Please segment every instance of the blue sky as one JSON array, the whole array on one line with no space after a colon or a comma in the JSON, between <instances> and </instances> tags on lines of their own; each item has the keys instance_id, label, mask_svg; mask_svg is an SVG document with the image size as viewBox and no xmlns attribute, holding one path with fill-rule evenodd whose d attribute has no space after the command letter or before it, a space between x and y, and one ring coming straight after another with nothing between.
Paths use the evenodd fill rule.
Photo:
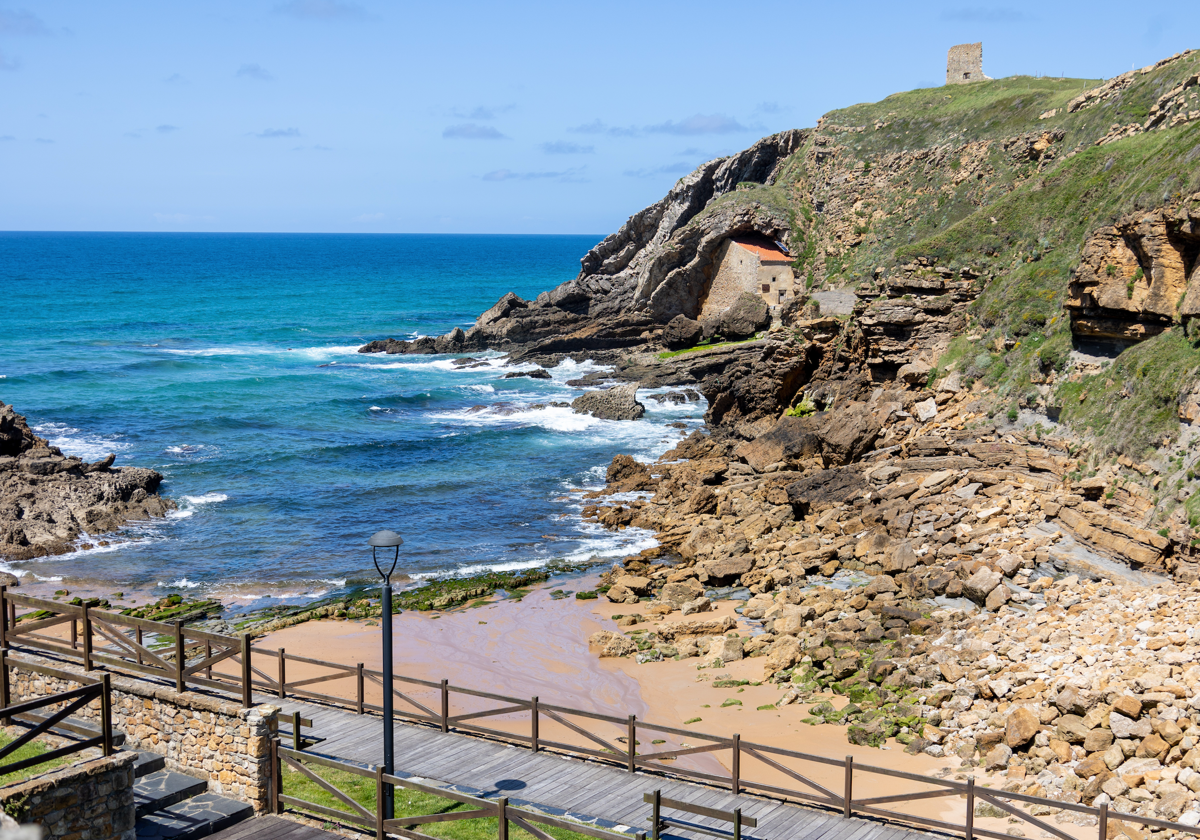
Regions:
<instances>
[{"instance_id":1,"label":"blue sky","mask_svg":"<svg viewBox=\"0 0 1200 840\"><path fill-rule=\"evenodd\" d=\"M369 0L40 1L22 5L0 2L0 230L55 230L606 233L666 192L677 178L705 160L745 148L767 133L811 125L827 110L943 81L947 47L982 39L985 72L994 77L1022 74L1107 78L1194 45L1200 6L1140 7L1101 2L1049 4L730 2L640 0L599 3L463 2L392 3Z\"/></svg>"}]
</instances>

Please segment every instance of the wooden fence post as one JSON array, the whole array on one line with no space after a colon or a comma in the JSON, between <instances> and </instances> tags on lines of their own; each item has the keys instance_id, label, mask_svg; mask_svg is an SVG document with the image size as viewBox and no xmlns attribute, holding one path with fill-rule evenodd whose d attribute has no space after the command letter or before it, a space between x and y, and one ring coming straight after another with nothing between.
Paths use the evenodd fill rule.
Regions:
<instances>
[{"instance_id":1,"label":"wooden fence post","mask_svg":"<svg viewBox=\"0 0 1200 840\"><path fill-rule=\"evenodd\" d=\"M8 616L8 612L6 600L6 586L0 584L0 648L7 648Z\"/></svg>"},{"instance_id":2,"label":"wooden fence post","mask_svg":"<svg viewBox=\"0 0 1200 840\"><path fill-rule=\"evenodd\" d=\"M141 626L137 626L135 629L135 633L136 643L139 648L136 655L136 660L139 665L143 664L142 653L139 647L143 646L143 630Z\"/></svg>"},{"instance_id":3,"label":"wooden fence post","mask_svg":"<svg viewBox=\"0 0 1200 840\"><path fill-rule=\"evenodd\" d=\"M376 766L376 836L377 840L385 840L384 815L384 793L383 770L382 766Z\"/></svg>"},{"instance_id":4,"label":"wooden fence post","mask_svg":"<svg viewBox=\"0 0 1200 840\"><path fill-rule=\"evenodd\" d=\"M444 734L449 731L449 725L448 721L449 713L449 699L448 680L444 679L441 682L441 730ZM387 686L384 690L391 690L393 686Z\"/></svg>"},{"instance_id":5,"label":"wooden fence post","mask_svg":"<svg viewBox=\"0 0 1200 840\"><path fill-rule=\"evenodd\" d=\"M0 708L6 708L11 705L9 674L6 649L0 648ZM11 725L11 719L6 717L0 721L3 726L7 726Z\"/></svg>"},{"instance_id":6,"label":"wooden fence post","mask_svg":"<svg viewBox=\"0 0 1200 840\"><path fill-rule=\"evenodd\" d=\"M1108 826L1108 807L1107 803L1102 803L1099 808L1098 826L1099 828L1099 840L1107 840Z\"/></svg>"},{"instance_id":7,"label":"wooden fence post","mask_svg":"<svg viewBox=\"0 0 1200 840\"><path fill-rule=\"evenodd\" d=\"M212 655L212 646L210 641L206 640L205 643L205 660L210 659ZM206 669L206 678L212 680L212 668L211 664Z\"/></svg>"},{"instance_id":8,"label":"wooden fence post","mask_svg":"<svg viewBox=\"0 0 1200 840\"><path fill-rule=\"evenodd\" d=\"M538 697L534 696L531 701L531 748L534 753L539 752L539 718Z\"/></svg>"},{"instance_id":9,"label":"wooden fence post","mask_svg":"<svg viewBox=\"0 0 1200 840\"><path fill-rule=\"evenodd\" d=\"M974 836L974 826L975 796L974 787L975 781L973 776L969 776L967 780L967 807L965 833L965 840L973 840Z\"/></svg>"},{"instance_id":10,"label":"wooden fence post","mask_svg":"<svg viewBox=\"0 0 1200 840\"><path fill-rule=\"evenodd\" d=\"M732 791L734 795L740 795L740 735L735 733L733 736L732 769L731 773L732 781Z\"/></svg>"},{"instance_id":11,"label":"wooden fence post","mask_svg":"<svg viewBox=\"0 0 1200 840\"><path fill-rule=\"evenodd\" d=\"M299 711L294 711L292 716L293 726L293 744L296 751L302 751L302 743L300 731L301 727L301 716Z\"/></svg>"},{"instance_id":12,"label":"wooden fence post","mask_svg":"<svg viewBox=\"0 0 1200 840\"><path fill-rule=\"evenodd\" d=\"M508 801L508 797L500 797L497 803L498 815L498 840L508 840L509 836L507 811Z\"/></svg>"},{"instance_id":13,"label":"wooden fence post","mask_svg":"<svg viewBox=\"0 0 1200 840\"><path fill-rule=\"evenodd\" d=\"M111 756L114 750L112 732L111 691L111 676L107 673L103 673L101 681L102 690L101 699L101 722L103 742L103 753L106 757Z\"/></svg>"},{"instance_id":14,"label":"wooden fence post","mask_svg":"<svg viewBox=\"0 0 1200 840\"><path fill-rule=\"evenodd\" d=\"M93 670L92 655L92 640L90 611L90 606L88 602L82 602L82 609L83 651L83 662L85 672Z\"/></svg>"},{"instance_id":15,"label":"wooden fence post","mask_svg":"<svg viewBox=\"0 0 1200 840\"><path fill-rule=\"evenodd\" d=\"M71 620L71 644L72 650L78 650L78 620L73 617Z\"/></svg>"},{"instance_id":16,"label":"wooden fence post","mask_svg":"<svg viewBox=\"0 0 1200 840\"><path fill-rule=\"evenodd\" d=\"M850 818L852 811L853 779L853 756L847 755L845 759L844 807L843 810L845 818Z\"/></svg>"},{"instance_id":17,"label":"wooden fence post","mask_svg":"<svg viewBox=\"0 0 1200 840\"><path fill-rule=\"evenodd\" d=\"M655 789L653 796L652 827L652 836L653 840L659 840L660 832L661 794L661 789Z\"/></svg>"},{"instance_id":18,"label":"wooden fence post","mask_svg":"<svg viewBox=\"0 0 1200 840\"><path fill-rule=\"evenodd\" d=\"M278 677L277 696L281 699L285 697L286 691L286 682L285 649L280 647L277 651L278 663Z\"/></svg>"},{"instance_id":19,"label":"wooden fence post","mask_svg":"<svg viewBox=\"0 0 1200 840\"><path fill-rule=\"evenodd\" d=\"M184 672L186 664L185 646L185 642L182 630L183 621L179 620L174 621L175 629L176 679L176 692L181 693L186 691L185 676Z\"/></svg>"},{"instance_id":20,"label":"wooden fence post","mask_svg":"<svg viewBox=\"0 0 1200 840\"><path fill-rule=\"evenodd\" d=\"M628 745L627 771L631 773L635 772L636 740L636 715L630 715L628 718Z\"/></svg>"},{"instance_id":21,"label":"wooden fence post","mask_svg":"<svg viewBox=\"0 0 1200 840\"><path fill-rule=\"evenodd\" d=\"M271 737L270 742L270 768L271 780L269 813L279 815L282 811L279 798L281 793L282 779L282 764L278 753L279 741L278 737Z\"/></svg>"},{"instance_id":22,"label":"wooden fence post","mask_svg":"<svg viewBox=\"0 0 1200 840\"><path fill-rule=\"evenodd\" d=\"M734 840L741 840L741 830L742 810L740 807L735 809L733 813L734 817L734 827L733 832Z\"/></svg>"},{"instance_id":23,"label":"wooden fence post","mask_svg":"<svg viewBox=\"0 0 1200 840\"><path fill-rule=\"evenodd\" d=\"M364 668L363 663L358 663L356 667L357 687L357 714L364 715Z\"/></svg>"},{"instance_id":24,"label":"wooden fence post","mask_svg":"<svg viewBox=\"0 0 1200 840\"><path fill-rule=\"evenodd\" d=\"M249 634L243 633L241 637L242 691L242 702L243 708L250 708L253 704L252 696L251 665L252 648Z\"/></svg>"}]
</instances>

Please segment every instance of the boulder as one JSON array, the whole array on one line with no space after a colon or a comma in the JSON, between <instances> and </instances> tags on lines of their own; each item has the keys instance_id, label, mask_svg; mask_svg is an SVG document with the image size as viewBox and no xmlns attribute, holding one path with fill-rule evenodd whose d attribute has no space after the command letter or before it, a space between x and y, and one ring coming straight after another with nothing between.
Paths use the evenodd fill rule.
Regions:
<instances>
[{"instance_id":1,"label":"boulder","mask_svg":"<svg viewBox=\"0 0 1200 840\"><path fill-rule=\"evenodd\" d=\"M674 582L665 584L659 594L659 600L669 604L675 608L679 608L689 601L693 601L704 595L704 587L694 577L684 581Z\"/></svg>"},{"instance_id":2,"label":"boulder","mask_svg":"<svg viewBox=\"0 0 1200 840\"><path fill-rule=\"evenodd\" d=\"M667 324L662 333L663 344L670 350L686 349L694 346L702 339L703 330L700 324L684 315L680 314L675 317Z\"/></svg>"},{"instance_id":3,"label":"boulder","mask_svg":"<svg viewBox=\"0 0 1200 840\"><path fill-rule=\"evenodd\" d=\"M863 590L863 594L869 597L881 594L886 594L898 592L898 587L893 579L887 575L877 575Z\"/></svg>"},{"instance_id":4,"label":"boulder","mask_svg":"<svg viewBox=\"0 0 1200 840\"><path fill-rule=\"evenodd\" d=\"M718 660L722 663L740 660L744 657L743 640L739 637L720 636L712 641L705 659L706 664L710 665L715 664Z\"/></svg>"},{"instance_id":5,"label":"boulder","mask_svg":"<svg viewBox=\"0 0 1200 840\"><path fill-rule=\"evenodd\" d=\"M1109 727L1115 739L1132 739L1141 740L1151 735L1151 723L1147 720L1133 720L1117 712L1114 703L1114 709L1109 718Z\"/></svg>"},{"instance_id":6,"label":"boulder","mask_svg":"<svg viewBox=\"0 0 1200 840\"><path fill-rule=\"evenodd\" d=\"M801 656L801 645L794 637L784 636L773 641L767 651L764 666L764 678L768 677L779 671L792 667Z\"/></svg>"},{"instance_id":7,"label":"boulder","mask_svg":"<svg viewBox=\"0 0 1200 840\"><path fill-rule=\"evenodd\" d=\"M589 638L589 648L598 653L599 658L614 657L624 657L636 652L637 647L630 639L613 631L598 631Z\"/></svg>"},{"instance_id":8,"label":"boulder","mask_svg":"<svg viewBox=\"0 0 1200 840\"><path fill-rule=\"evenodd\" d=\"M1120 695L1112 702L1112 710L1134 721L1141 716L1143 709L1143 704L1138 698L1128 695Z\"/></svg>"},{"instance_id":9,"label":"boulder","mask_svg":"<svg viewBox=\"0 0 1200 840\"><path fill-rule=\"evenodd\" d=\"M614 585L605 593L605 597L612 603L627 604L631 604L638 603L638 596L634 593L621 585Z\"/></svg>"},{"instance_id":10,"label":"boulder","mask_svg":"<svg viewBox=\"0 0 1200 840\"><path fill-rule=\"evenodd\" d=\"M614 583L614 588L619 587L623 587L637 595L647 595L650 593L651 585L650 579L645 577L625 574L617 578Z\"/></svg>"},{"instance_id":11,"label":"boulder","mask_svg":"<svg viewBox=\"0 0 1200 840\"><path fill-rule=\"evenodd\" d=\"M821 470L788 485L786 490L789 503L801 514L817 512L845 503L871 489L858 470L850 467L844 467L836 469Z\"/></svg>"},{"instance_id":12,"label":"boulder","mask_svg":"<svg viewBox=\"0 0 1200 840\"><path fill-rule=\"evenodd\" d=\"M1038 716L1027 707L1019 706L1010 713L1006 722L1004 736L1004 741L1006 745L1015 750L1028 744L1040 730L1041 724Z\"/></svg>"},{"instance_id":13,"label":"boulder","mask_svg":"<svg viewBox=\"0 0 1200 840\"><path fill-rule=\"evenodd\" d=\"M708 597L701 596L681 605L680 610L683 616L710 611L712 608L712 603Z\"/></svg>"},{"instance_id":14,"label":"boulder","mask_svg":"<svg viewBox=\"0 0 1200 840\"><path fill-rule=\"evenodd\" d=\"M738 339L749 338L770 325L770 311L765 301L758 295L751 292L743 292L719 318L717 329L724 339Z\"/></svg>"},{"instance_id":15,"label":"boulder","mask_svg":"<svg viewBox=\"0 0 1200 840\"><path fill-rule=\"evenodd\" d=\"M614 457L607 470L606 477L606 490L611 493L640 491L654 487L654 481L647 466L639 462L631 456L624 454L619 454Z\"/></svg>"},{"instance_id":16,"label":"boulder","mask_svg":"<svg viewBox=\"0 0 1200 840\"><path fill-rule=\"evenodd\" d=\"M571 405L574 412L578 414L588 414L599 419L612 420L637 420L645 415L645 406L636 400L638 383L628 383L608 389L587 392L574 400Z\"/></svg>"},{"instance_id":17,"label":"boulder","mask_svg":"<svg viewBox=\"0 0 1200 840\"><path fill-rule=\"evenodd\" d=\"M748 553L744 553L707 561L701 564L701 569L706 572L709 578L709 582L715 585L731 585L737 582L740 577L753 569L754 557Z\"/></svg>"},{"instance_id":18,"label":"boulder","mask_svg":"<svg viewBox=\"0 0 1200 840\"><path fill-rule=\"evenodd\" d=\"M963 584L963 594L978 604L984 604L991 593L1003 581L1000 573L987 567L981 568Z\"/></svg>"},{"instance_id":19,"label":"boulder","mask_svg":"<svg viewBox=\"0 0 1200 840\"><path fill-rule=\"evenodd\" d=\"M1012 757L1012 749L1004 744L998 744L985 756L985 769L990 770L1006 769Z\"/></svg>"},{"instance_id":20,"label":"boulder","mask_svg":"<svg viewBox=\"0 0 1200 840\"><path fill-rule=\"evenodd\" d=\"M1007 586L1000 584L994 588L986 598L984 604L985 608L990 611L996 611L1010 600L1012 595L1011 591Z\"/></svg>"},{"instance_id":21,"label":"boulder","mask_svg":"<svg viewBox=\"0 0 1200 840\"><path fill-rule=\"evenodd\" d=\"M917 360L901 366L897 372L897 379L907 385L918 387L926 385L932 366L920 360Z\"/></svg>"}]
</instances>

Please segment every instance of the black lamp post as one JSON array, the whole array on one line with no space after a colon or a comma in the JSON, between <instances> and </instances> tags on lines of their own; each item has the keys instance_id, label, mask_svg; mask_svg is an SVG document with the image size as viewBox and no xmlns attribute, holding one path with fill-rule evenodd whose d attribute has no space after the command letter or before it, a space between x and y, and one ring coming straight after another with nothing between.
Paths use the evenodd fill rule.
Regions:
<instances>
[{"instance_id":1,"label":"black lamp post","mask_svg":"<svg viewBox=\"0 0 1200 840\"><path fill-rule=\"evenodd\" d=\"M399 546L403 544L402 538L393 531L385 530L376 533L369 539L374 565L383 579L382 587L381 622L383 633L383 705L384 727L383 739L384 757L384 774L394 775L393 688L392 619L391 590L390 576L395 570L398 560ZM389 784L384 787L383 811L385 820L394 818L393 787ZM379 548L394 548L393 560L386 571L381 567L376 554Z\"/></svg>"}]
</instances>

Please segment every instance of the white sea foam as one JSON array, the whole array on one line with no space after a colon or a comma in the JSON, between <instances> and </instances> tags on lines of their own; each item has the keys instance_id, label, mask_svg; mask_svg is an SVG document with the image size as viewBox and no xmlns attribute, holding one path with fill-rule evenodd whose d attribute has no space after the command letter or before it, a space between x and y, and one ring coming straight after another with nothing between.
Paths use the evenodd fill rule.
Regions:
<instances>
[{"instance_id":1,"label":"white sea foam","mask_svg":"<svg viewBox=\"0 0 1200 840\"><path fill-rule=\"evenodd\" d=\"M188 589L195 589L203 585L199 582L189 581L185 576L168 583L160 581L157 584L158 587L165 588Z\"/></svg>"},{"instance_id":2,"label":"white sea foam","mask_svg":"<svg viewBox=\"0 0 1200 840\"><path fill-rule=\"evenodd\" d=\"M211 492L205 494L194 496L183 496L182 499L194 505L199 505L223 502L229 498L226 494Z\"/></svg>"},{"instance_id":3,"label":"white sea foam","mask_svg":"<svg viewBox=\"0 0 1200 840\"><path fill-rule=\"evenodd\" d=\"M372 406L368 409L371 411L385 411L387 410L382 407L378 406Z\"/></svg>"},{"instance_id":4,"label":"white sea foam","mask_svg":"<svg viewBox=\"0 0 1200 840\"><path fill-rule=\"evenodd\" d=\"M482 393L495 393L496 389L492 385L486 384L476 384L474 385L470 385L462 386L465 390Z\"/></svg>"},{"instance_id":5,"label":"white sea foam","mask_svg":"<svg viewBox=\"0 0 1200 840\"><path fill-rule=\"evenodd\" d=\"M59 448L68 456L77 456L86 461L94 461L101 460L109 454L129 449L131 444L115 438L91 434L62 423L50 422L34 426L33 431L39 435L47 438L50 444Z\"/></svg>"},{"instance_id":6,"label":"white sea foam","mask_svg":"<svg viewBox=\"0 0 1200 840\"><path fill-rule=\"evenodd\" d=\"M171 510L166 513L166 519L181 519L188 518L194 515L195 511L191 509L174 509L176 510Z\"/></svg>"}]
</instances>

